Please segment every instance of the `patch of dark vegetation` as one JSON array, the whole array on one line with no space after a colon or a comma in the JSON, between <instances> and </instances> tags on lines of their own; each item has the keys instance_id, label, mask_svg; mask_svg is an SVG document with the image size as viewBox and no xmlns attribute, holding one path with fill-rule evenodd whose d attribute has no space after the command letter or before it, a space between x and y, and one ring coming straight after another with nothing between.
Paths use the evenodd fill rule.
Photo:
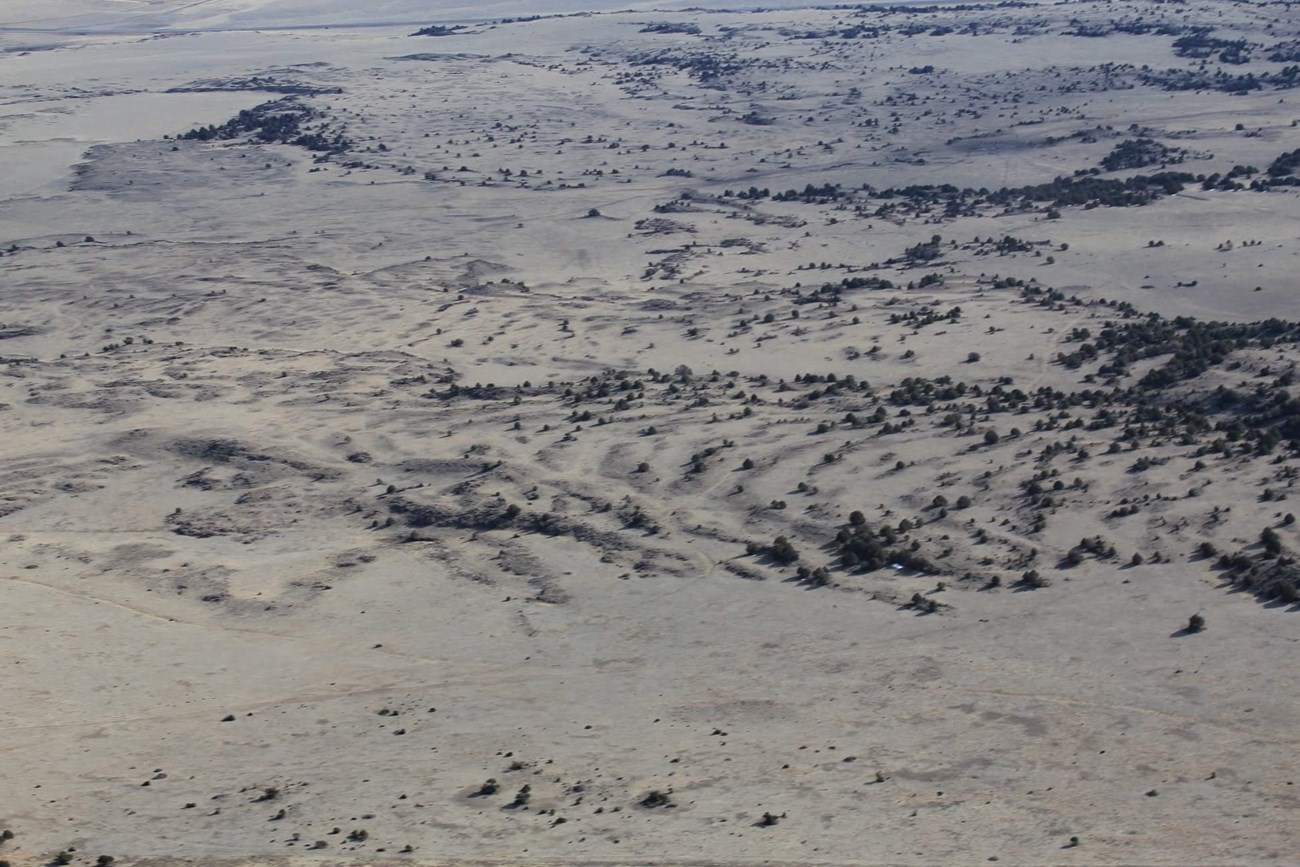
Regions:
<instances>
[{"instance_id":1,"label":"patch of dark vegetation","mask_svg":"<svg viewBox=\"0 0 1300 867\"><path fill-rule=\"evenodd\" d=\"M1273 187L1289 187L1300 186L1300 177L1296 176L1300 168L1300 149L1284 152L1272 161L1265 171L1263 177L1252 179L1249 187L1254 190L1266 190ZM1249 169L1249 173L1243 172L1239 176L1252 177L1259 172L1253 167L1243 167ZM1243 185L1236 183L1235 188L1240 189Z\"/></svg>"},{"instance_id":2,"label":"patch of dark vegetation","mask_svg":"<svg viewBox=\"0 0 1300 867\"><path fill-rule=\"evenodd\" d=\"M1171 148L1151 138L1137 138L1118 143L1101 162L1101 167L1107 171L1117 171L1140 168L1155 165L1165 165L1181 163L1186 159L1187 153L1185 149Z\"/></svg>"},{"instance_id":3,"label":"patch of dark vegetation","mask_svg":"<svg viewBox=\"0 0 1300 867\"><path fill-rule=\"evenodd\" d=\"M1104 38L1113 34L1175 36L1195 30L1193 27L1162 22L1155 22L1139 17L1137 18L1113 20L1108 22L1078 22L1071 29L1064 31L1063 35L1090 38Z\"/></svg>"},{"instance_id":4,"label":"patch of dark vegetation","mask_svg":"<svg viewBox=\"0 0 1300 867\"><path fill-rule=\"evenodd\" d=\"M765 555L779 565L790 565L800 560L800 554L787 537L782 535L775 538L773 543L766 545L751 542L747 547L747 552L752 555Z\"/></svg>"},{"instance_id":5,"label":"patch of dark vegetation","mask_svg":"<svg viewBox=\"0 0 1300 867\"><path fill-rule=\"evenodd\" d=\"M1271 47L1267 56L1268 61L1282 63L1293 63L1300 62L1300 41L1288 41L1278 43Z\"/></svg>"},{"instance_id":6,"label":"patch of dark vegetation","mask_svg":"<svg viewBox=\"0 0 1300 867\"><path fill-rule=\"evenodd\" d=\"M37 335L42 332L40 329L34 326L14 324L8 324L0 323L0 340L13 339Z\"/></svg>"},{"instance_id":7,"label":"patch of dark vegetation","mask_svg":"<svg viewBox=\"0 0 1300 867\"><path fill-rule=\"evenodd\" d=\"M1223 555L1218 562L1219 567L1225 571L1225 578L1234 587L1253 594L1262 600L1291 605L1300 604L1300 569L1293 554L1286 550L1278 533L1271 528L1265 528L1261 533L1259 545L1255 548L1242 550L1230 555Z\"/></svg>"},{"instance_id":8,"label":"patch of dark vegetation","mask_svg":"<svg viewBox=\"0 0 1300 867\"><path fill-rule=\"evenodd\" d=\"M1042 575L1035 569L1031 569L1024 572L1016 582L1014 582L1013 587L1018 590L1035 590L1049 587L1051 583L1049 579Z\"/></svg>"},{"instance_id":9,"label":"patch of dark vegetation","mask_svg":"<svg viewBox=\"0 0 1300 867\"><path fill-rule=\"evenodd\" d=\"M1300 166L1300 148L1282 154L1271 163L1266 171L1270 178L1278 178L1295 175Z\"/></svg>"},{"instance_id":10,"label":"patch of dark vegetation","mask_svg":"<svg viewBox=\"0 0 1300 867\"><path fill-rule=\"evenodd\" d=\"M638 54L629 58L630 65L641 67L666 67L686 74L691 78L703 84L708 84L733 75L747 67L737 56L704 52L666 50Z\"/></svg>"},{"instance_id":11,"label":"patch of dark vegetation","mask_svg":"<svg viewBox=\"0 0 1300 867\"><path fill-rule=\"evenodd\" d=\"M989 194L988 201L994 204L1011 207L1050 202L1053 206L1125 207L1146 205L1160 198L1182 192L1184 185L1197 180L1192 174L1184 172L1161 172L1151 175L1136 175L1122 180L1098 178L1091 176L1060 177L1049 183L1010 188L1003 188Z\"/></svg>"},{"instance_id":12,"label":"patch of dark vegetation","mask_svg":"<svg viewBox=\"0 0 1300 867\"><path fill-rule=\"evenodd\" d=\"M489 778L474 792L468 796L478 798L483 797L489 797L498 793L500 788L497 780L493 778Z\"/></svg>"},{"instance_id":13,"label":"patch of dark vegetation","mask_svg":"<svg viewBox=\"0 0 1300 867\"><path fill-rule=\"evenodd\" d=\"M1056 361L1069 368L1075 368L1104 354L1109 359L1098 371L1107 376L1124 375L1133 364L1141 360L1169 356L1164 363L1147 371L1136 384L1138 391L1158 391L1194 378L1223 363L1230 352L1250 348L1265 348L1300 341L1300 323L1274 319L1253 323L1229 323L1197 320L1190 317L1163 318L1154 313L1132 320L1105 324L1095 338L1090 335L1074 352L1057 354ZM1250 396L1221 387L1207 400L1205 408L1235 406L1238 411L1263 410ZM1300 443L1300 422L1299 418L1294 428L1287 427L1288 438ZM1276 395L1270 395L1268 401L1283 408L1290 406L1290 401L1276 402ZM1255 422L1267 423L1261 415Z\"/></svg>"},{"instance_id":14,"label":"patch of dark vegetation","mask_svg":"<svg viewBox=\"0 0 1300 867\"><path fill-rule=\"evenodd\" d=\"M911 521L904 519L896 527L884 525L873 528L868 525L862 512L856 511L851 514L848 526L837 532L835 539L843 568L851 572L867 573L889 566L897 566L925 573L934 573L939 571L935 565L920 553L921 543L908 537L914 527Z\"/></svg>"},{"instance_id":15,"label":"patch of dark vegetation","mask_svg":"<svg viewBox=\"0 0 1300 867\"><path fill-rule=\"evenodd\" d=\"M414 37L444 37L457 35L461 33L466 29L464 25L454 25L450 26L440 25L430 25L416 31L410 35Z\"/></svg>"},{"instance_id":16,"label":"patch of dark vegetation","mask_svg":"<svg viewBox=\"0 0 1300 867\"><path fill-rule=\"evenodd\" d=\"M897 386L888 393L888 402L896 406L932 407L938 402L946 403L957 400L967 395L969 390L965 382L955 381L948 374L933 378L917 377L907 377L900 381ZM922 324L920 320L901 318L898 322L916 323L917 327ZM980 393L977 386L973 393ZM908 316L915 316L914 312Z\"/></svg>"},{"instance_id":17,"label":"patch of dark vegetation","mask_svg":"<svg viewBox=\"0 0 1300 867\"><path fill-rule=\"evenodd\" d=\"M965 3L946 5L914 5L900 4L858 7L854 14L863 15L870 13L887 16L920 16L951 12L972 12L993 11L1034 8L1034 4L1023 0L998 0L998 2L978 3Z\"/></svg>"},{"instance_id":18,"label":"patch of dark vegetation","mask_svg":"<svg viewBox=\"0 0 1300 867\"><path fill-rule=\"evenodd\" d=\"M834 283L824 283L813 293L807 296L796 296L795 303L803 303L822 302L837 303L841 300L844 293L860 290L887 290L895 288L893 282L887 279L875 276L867 277L848 277Z\"/></svg>"},{"instance_id":19,"label":"patch of dark vegetation","mask_svg":"<svg viewBox=\"0 0 1300 867\"><path fill-rule=\"evenodd\" d=\"M646 809L667 808L671 808L676 806L671 799L671 791L652 790L639 800L638 805Z\"/></svg>"},{"instance_id":20,"label":"patch of dark vegetation","mask_svg":"<svg viewBox=\"0 0 1300 867\"><path fill-rule=\"evenodd\" d=\"M487 502L451 504L421 503L392 493L384 498L389 513L397 518L412 531L404 537L407 542L428 541L418 531L455 529L482 532L507 529L550 536L568 536L578 541L611 550L626 549L631 544L616 532L599 529L586 522L549 512L524 511L520 506L494 498ZM623 518L623 528L648 531L656 528L636 519L636 509L630 509Z\"/></svg>"},{"instance_id":21,"label":"patch of dark vegetation","mask_svg":"<svg viewBox=\"0 0 1300 867\"><path fill-rule=\"evenodd\" d=\"M1238 164L1225 173L1213 173L1201 181L1201 188L1204 190L1237 191L1248 188L1239 179L1252 179L1260 172L1256 167ZM1271 179L1268 184L1287 185L1287 178ZM1264 188L1259 181L1252 180L1249 187L1256 190Z\"/></svg>"},{"instance_id":22,"label":"patch of dark vegetation","mask_svg":"<svg viewBox=\"0 0 1300 867\"><path fill-rule=\"evenodd\" d=\"M267 76L252 76L202 80L185 85L167 89L168 93L243 92L261 92L281 94L287 96L313 96L339 94L344 92L341 87L327 87Z\"/></svg>"},{"instance_id":23,"label":"patch of dark vegetation","mask_svg":"<svg viewBox=\"0 0 1300 867\"><path fill-rule=\"evenodd\" d=\"M1271 72L1232 74L1221 69L1211 70L1174 68L1159 70L1143 68L1138 75L1138 80L1143 84L1160 88L1167 91L1206 91L1233 94L1243 94L1258 90L1271 89L1277 90L1290 89L1300 86L1300 65L1293 65Z\"/></svg>"},{"instance_id":24,"label":"patch of dark vegetation","mask_svg":"<svg viewBox=\"0 0 1300 867\"><path fill-rule=\"evenodd\" d=\"M202 439L181 438L175 441L171 448L175 453L184 457L219 464L226 464L238 462L281 464L292 469L311 474L315 477L325 478L334 474L306 462L279 456L257 450L249 444L237 440L224 438Z\"/></svg>"},{"instance_id":25,"label":"patch of dark vegetation","mask_svg":"<svg viewBox=\"0 0 1300 867\"><path fill-rule=\"evenodd\" d=\"M976 216L978 209L995 207L1011 212L1030 210L1044 206L1052 208L1079 206L1087 208L1142 206L1183 191L1187 184L1203 181L1204 177L1185 172L1164 171L1148 175L1136 175L1122 179L1097 177L1099 169L1085 170L1044 183L991 190L987 188L963 188L950 184L928 184L878 190L868 185L855 189L846 189L837 184L811 185L774 194L769 190L755 187L737 192L726 190L721 197L755 201L770 198L775 201L822 205L846 201L853 202L857 217L889 218L903 212L924 213L941 211L943 217ZM938 252L921 245L909 252L909 258L923 262L927 253ZM1180 162L1182 155L1168 148L1169 161ZM1119 159L1124 160L1134 157L1132 150L1126 150Z\"/></svg>"},{"instance_id":26,"label":"patch of dark vegetation","mask_svg":"<svg viewBox=\"0 0 1300 867\"><path fill-rule=\"evenodd\" d=\"M774 201L795 201L807 204L828 204L836 201L843 197L844 193L839 184L828 183L818 186L807 184L802 191L792 189L771 196Z\"/></svg>"},{"instance_id":27,"label":"patch of dark vegetation","mask_svg":"<svg viewBox=\"0 0 1300 867\"><path fill-rule=\"evenodd\" d=\"M353 143L344 137L343 132L331 132L324 123L312 131L304 126L318 118L318 113L313 109L293 99L281 99L241 111L238 115L220 126L212 125L196 128L177 136L178 140L207 142L212 141L228 141L247 137L251 142L288 144L327 154L341 153L352 147Z\"/></svg>"},{"instance_id":28,"label":"patch of dark vegetation","mask_svg":"<svg viewBox=\"0 0 1300 867\"><path fill-rule=\"evenodd\" d=\"M661 22L655 22L642 27L639 32L644 33L698 35L702 32L699 26L693 23Z\"/></svg>"},{"instance_id":29,"label":"patch of dark vegetation","mask_svg":"<svg viewBox=\"0 0 1300 867\"><path fill-rule=\"evenodd\" d=\"M1208 28L1200 28L1195 31L1181 36L1174 40L1172 46L1175 55L1186 58L1203 60L1213 58L1223 63L1238 65L1248 63L1251 59L1251 50L1254 46L1245 40L1231 40L1210 36Z\"/></svg>"}]
</instances>

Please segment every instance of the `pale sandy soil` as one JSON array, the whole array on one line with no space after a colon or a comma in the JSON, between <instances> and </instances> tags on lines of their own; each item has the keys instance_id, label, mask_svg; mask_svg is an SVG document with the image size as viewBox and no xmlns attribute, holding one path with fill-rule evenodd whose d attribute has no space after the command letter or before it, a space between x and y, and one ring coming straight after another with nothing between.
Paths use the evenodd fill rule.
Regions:
<instances>
[{"instance_id":1,"label":"pale sandy soil","mask_svg":"<svg viewBox=\"0 0 1300 867\"><path fill-rule=\"evenodd\" d=\"M107 32L130 30L183 30L199 28L282 28L360 26L438 21L479 21L509 17L530 17L540 14L579 15L594 12L699 8L692 0L479 0L368 0L363 4L342 0L8 0L0 14L0 27L29 31L71 29ZM758 5L750 0L716 0L706 7L712 10L732 10L801 8L816 5L805 0L772 0Z\"/></svg>"},{"instance_id":2,"label":"pale sandy soil","mask_svg":"<svg viewBox=\"0 0 1300 867\"><path fill-rule=\"evenodd\" d=\"M1145 136L1186 153L1168 170L1220 175L1300 147L1290 89L1171 91L1137 81L1138 67L1196 69L1164 33L1069 36L1070 28L1124 17L1103 3L945 11L630 12L469 27L454 37L410 37L410 27L230 31L224 25L331 22L354 9L230 2L192 9L50 2L5 8L0 43L0 526L0 830L0 861L169 865L496 864L1293 864L1300 829L1296 605L1243 592L1199 545L1258 558L1267 527L1288 555L1300 541L1288 513L1300 455L1286 440L1257 452L1218 388L1287 399L1297 339L1244 338L1172 388L1142 390L1142 376L1171 360L1169 347L1114 374L1106 351L1073 367L1059 358L1148 313L1242 323L1294 314L1300 188L1183 191L1138 207L975 206L960 216L863 191L926 184L989 189L1035 184L1095 167L1121 142ZM1229 74L1278 72L1265 48L1300 37L1279 6L1126 4L1154 23L1203 23L1263 47ZM174 137L281 97L314 111L301 131L345 135L351 146L327 157L293 144ZM856 511L930 568L848 569L835 539ZM846 194L807 202L727 194L828 185ZM800 553L785 566L759 550L781 535ZM126 14L149 14L176 33L136 34ZM887 279L893 288L854 286L813 298L824 283ZM938 234L931 262L905 260ZM668 21L700 32L641 32ZM1015 586L1033 568L1048 586Z\"/></svg>"}]
</instances>

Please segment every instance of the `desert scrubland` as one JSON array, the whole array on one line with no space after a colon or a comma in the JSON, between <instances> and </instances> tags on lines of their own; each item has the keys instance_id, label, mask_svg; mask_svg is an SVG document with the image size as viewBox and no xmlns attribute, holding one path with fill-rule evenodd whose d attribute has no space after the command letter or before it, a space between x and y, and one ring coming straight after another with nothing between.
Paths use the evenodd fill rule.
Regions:
<instances>
[{"instance_id":1,"label":"desert scrubland","mask_svg":"<svg viewBox=\"0 0 1300 867\"><path fill-rule=\"evenodd\" d=\"M326 3L93 4L67 0L0 8L0 832L0 859L10 864L275 865L428 864L1295 864L1300 825L1298 698L1300 362L1300 17L1290 3L998 3L729 10L507 5L354 9Z\"/></svg>"}]
</instances>

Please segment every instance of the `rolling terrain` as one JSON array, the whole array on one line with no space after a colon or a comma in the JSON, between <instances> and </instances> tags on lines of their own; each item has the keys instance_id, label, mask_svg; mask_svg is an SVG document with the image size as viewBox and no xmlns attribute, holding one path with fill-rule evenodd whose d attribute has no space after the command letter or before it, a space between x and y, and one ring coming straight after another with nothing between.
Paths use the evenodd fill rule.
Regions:
<instances>
[{"instance_id":1,"label":"rolling terrain","mask_svg":"<svg viewBox=\"0 0 1300 867\"><path fill-rule=\"evenodd\" d=\"M1282 3L948 4L747 11L476 8L421 17L405 5L253 4L16 4L0 30L0 146L14 170L0 180L0 681L1 859L12 864L544 864L1286 864L1294 861L1300 587L1292 487L1300 473L1296 243L1300 235L1300 27Z\"/></svg>"}]
</instances>

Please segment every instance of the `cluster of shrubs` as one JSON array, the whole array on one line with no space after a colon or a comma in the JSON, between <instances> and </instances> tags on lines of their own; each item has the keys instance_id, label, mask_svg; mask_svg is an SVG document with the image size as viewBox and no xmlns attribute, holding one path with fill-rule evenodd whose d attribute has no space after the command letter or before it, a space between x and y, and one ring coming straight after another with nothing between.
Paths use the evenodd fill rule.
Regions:
<instances>
[{"instance_id":1,"label":"cluster of shrubs","mask_svg":"<svg viewBox=\"0 0 1300 867\"><path fill-rule=\"evenodd\" d=\"M686 22L682 23L674 22L654 22L642 27L639 32L646 33L697 35L701 34L701 29L697 24Z\"/></svg>"},{"instance_id":2,"label":"cluster of shrubs","mask_svg":"<svg viewBox=\"0 0 1300 867\"><path fill-rule=\"evenodd\" d=\"M951 184L919 185L875 191L867 187L866 194L887 201L874 211L858 210L862 216L887 217L897 209L889 200L901 199L917 211L944 205L946 217L973 214L979 206L996 206L1008 209L1025 209L1045 205L1054 210L1065 206L1102 207L1127 207L1147 205L1161 198L1181 192L1186 185L1202 179L1190 173L1165 171L1149 175L1136 175L1123 179L1097 177L1095 168L1059 177L1050 182L991 190L984 188L960 188ZM921 262L937 258L940 251L935 244L921 244L907 250L908 261Z\"/></svg>"},{"instance_id":3,"label":"cluster of shrubs","mask_svg":"<svg viewBox=\"0 0 1300 867\"><path fill-rule=\"evenodd\" d=\"M744 64L736 57L704 52L663 50L638 54L628 59L632 66L664 66L685 73L693 79L706 84L737 73L744 68Z\"/></svg>"},{"instance_id":4,"label":"cluster of shrubs","mask_svg":"<svg viewBox=\"0 0 1300 867\"><path fill-rule=\"evenodd\" d=\"M1169 147L1153 139L1143 137L1122 142L1114 147L1110 153L1101 160L1101 167L1107 171L1116 171L1140 168L1160 164L1182 163L1186 157L1186 151Z\"/></svg>"},{"instance_id":5,"label":"cluster of shrubs","mask_svg":"<svg viewBox=\"0 0 1300 867\"><path fill-rule=\"evenodd\" d=\"M864 574L888 566L900 566L922 572L938 572L936 566L921 554L919 540L908 541L907 535L913 527L912 521L902 520L897 529L888 525L872 529L861 511L853 511L850 516L849 523L836 534L835 540L843 569ZM766 555L778 564L789 566L799 561L801 555L786 536L780 534L771 544L749 543L746 551L751 555ZM798 580L813 586L824 586L830 583L830 571L825 567L800 566L797 575ZM965 506L971 505L968 496L961 499ZM936 498L936 502L941 500L946 507L946 498Z\"/></svg>"},{"instance_id":6,"label":"cluster of shrubs","mask_svg":"<svg viewBox=\"0 0 1300 867\"><path fill-rule=\"evenodd\" d=\"M920 543L915 540L908 542L906 537L913 525L905 519L896 530L888 524L872 529L860 511L853 511L850 516L849 526L841 529L835 538L844 568L855 572L870 572L894 564L924 572L936 572L936 566L919 553Z\"/></svg>"},{"instance_id":7,"label":"cluster of shrubs","mask_svg":"<svg viewBox=\"0 0 1300 867\"><path fill-rule=\"evenodd\" d=\"M751 542L747 546L747 552L752 555L764 554L768 556L775 562L781 565L791 565L799 560L800 554L786 536L780 534L769 546Z\"/></svg>"},{"instance_id":8,"label":"cluster of shrubs","mask_svg":"<svg viewBox=\"0 0 1300 867\"><path fill-rule=\"evenodd\" d=\"M1286 176L1295 175L1300 167L1300 148L1280 154L1268 167L1266 171L1270 178L1278 178Z\"/></svg>"},{"instance_id":9,"label":"cluster of shrubs","mask_svg":"<svg viewBox=\"0 0 1300 867\"><path fill-rule=\"evenodd\" d=\"M1291 63L1300 62L1300 41L1289 41L1277 43L1269 49L1268 60L1280 63Z\"/></svg>"},{"instance_id":10,"label":"cluster of shrubs","mask_svg":"<svg viewBox=\"0 0 1300 867\"><path fill-rule=\"evenodd\" d=\"M1271 527L1261 531L1259 551L1239 551L1230 555L1222 555L1217 564L1225 571L1228 581L1238 588L1252 593L1263 600L1273 600L1288 604L1300 604L1300 568L1293 557L1286 552L1280 537Z\"/></svg>"},{"instance_id":11,"label":"cluster of shrubs","mask_svg":"<svg viewBox=\"0 0 1300 867\"><path fill-rule=\"evenodd\" d=\"M256 142L289 144L320 152L339 153L351 148L352 144L340 132L331 136L324 129L312 132L304 132L302 126L317 116L313 110L292 99L285 99L261 104L253 108L240 111L238 115L220 126L212 125L195 128L176 137L180 140L209 141L225 141L247 136Z\"/></svg>"},{"instance_id":12,"label":"cluster of shrubs","mask_svg":"<svg viewBox=\"0 0 1300 867\"><path fill-rule=\"evenodd\" d=\"M1252 45L1245 40L1230 40L1209 36L1208 28L1181 36L1173 41L1172 46L1175 54L1180 57L1195 59L1207 59L1216 55L1220 62L1237 65L1250 62Z\"/></svg>"},{"instance_id":13,"label":"cluster of shrubs","mask_svg":"<svg viewBox=\"0 0 1300 867\"><path fill-rule=\"evenodd\" d=\"M1072 368L1103 355L1109 356L1109 361L1102 373L1121 375L1135 362L1162 356L1170 356L1165 363L1148 371L1138 383L1138 388L1145 390L1161 390L1200 375L1210 368L1222 363L1230 352L1248 348L1267 348L1300 340L1300 324L1273 318L1253 323L1229 323L1199 320L1189 317L1166 318L1153 314L1105 324L1095 338L1082 344L1074 352L1058 354L1057 362Z\"/></svg>"},{"instance_id":14,"label":"cluster of shrubs","mask_svg":"<svg viewBox=\"0 0 1300 867\"><path fill-rule=\"evenodd\" d=\"M442 37L455 35L465 29L464 25L443 26L445 25L431 25L420 29L411 34L411 36L417 36Z\"/></svg>"},{"instance_id":15,"label":"cluster of shrubs","mask_svg":"<svg viewBox=\"0 0 1300 867\"><path fill-rule=\"evenodd\" d=\"M1220 69L1215 71L1179 69L1149 70L1144 69L1138 78L1143 84L1158 87L1171 92L1192 90L1199 91L1210 91L1234 94L1243 94L1266 88L1288 89L1300 86L1300 65L1291 65L1274 72L1231 74Z\"/></svg>"}]
</instances>

